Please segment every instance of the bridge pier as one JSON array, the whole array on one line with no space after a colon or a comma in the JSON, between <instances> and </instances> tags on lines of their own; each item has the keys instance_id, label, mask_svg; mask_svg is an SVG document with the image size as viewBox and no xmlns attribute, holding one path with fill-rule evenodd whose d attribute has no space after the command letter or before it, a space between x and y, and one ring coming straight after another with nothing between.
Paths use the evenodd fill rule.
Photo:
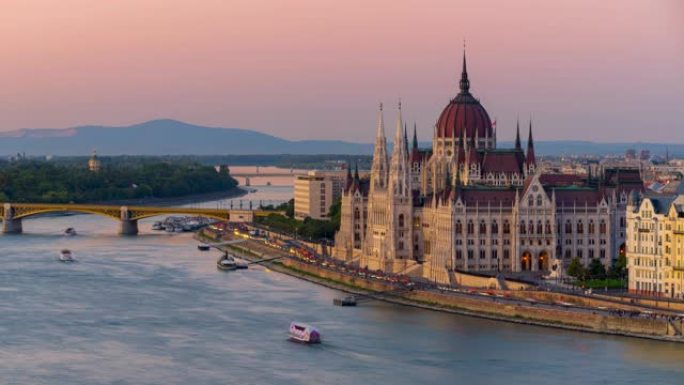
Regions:
<instances>
[{"instance_id":1,"label":"bridge pier","mask_svg":"<svg viewBox=\"0 0 684 385\"><path fill-rule=\"evenodd\" d=\"M127 206L122 206L120 209L120 224L119 235L138 235L138 223L137 219L131 219L132 214Z\"/></svg>"},{"instance_id":2,"label":"bridge pier","mask_svg":"<svg viewBox=\"0 0 684 385\"><path fill-rule=\"evenodd\" d=\"M5 203L3 206L3 215L2 217L3 221L3 225L2 232L8 234L19 234L23 232L21 218L15 218L15 211L13 206L9 203Z\"/></svg>"},{"instance_id":3,"label":"bridge pier","mask_svg":"<svg viewBox=\"0 0 684 385\"><path fill-rule=\"evenodd\" d=\"M137 235L138 233L138 220L122 219L120 222L119 234L122 235Z\"/></svg>"},{"instance_id":4,"label":"bridge pier","mask_svg":"<svg viewBox=\"0 0 684 385\"><path fill-rule=\"evenodd\" d=\"M21 234L23 230L22 226L22 222L21 219L4 218L3 221L3 227L2 229L3 233L8 234Z\"/></svg>"}]
</instances>

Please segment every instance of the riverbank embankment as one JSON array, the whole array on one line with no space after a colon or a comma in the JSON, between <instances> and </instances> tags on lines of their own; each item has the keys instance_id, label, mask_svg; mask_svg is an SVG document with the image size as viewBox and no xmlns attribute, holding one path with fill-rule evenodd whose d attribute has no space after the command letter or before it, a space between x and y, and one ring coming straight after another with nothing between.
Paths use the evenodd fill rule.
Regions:
<instances>
[{"instance_id":1,"label":"riverbank embankment","mask_svg":"<svg viewBox=\"0 0 684 385\"><path fill-rule=\"evenodd\" d=\"M597 333L654 339L663 341L684 342L681 336L682 321L661 317L645 317L636 315L638 308L627 304L622 305L600 300L584 299L581 304L570 303L576 299L568 295L555 298L556 293L529 291L499 291L507 297L472 295L435 289L415 289L397 293L397 286L388 282L355 276L298 260L284 251L274 249L266 251L247 242L224 246L244 258L251 261L282 254L283 259L266 263L270 269L331 288L355 294L370 295L376 299L392 303L501 321ZM551 302L541 303L535 298L558 302L562 299L569 301L563 306L556 306ZM217 241L199 236L201 240L212 242Z\"/></svg>"}]
</instances>

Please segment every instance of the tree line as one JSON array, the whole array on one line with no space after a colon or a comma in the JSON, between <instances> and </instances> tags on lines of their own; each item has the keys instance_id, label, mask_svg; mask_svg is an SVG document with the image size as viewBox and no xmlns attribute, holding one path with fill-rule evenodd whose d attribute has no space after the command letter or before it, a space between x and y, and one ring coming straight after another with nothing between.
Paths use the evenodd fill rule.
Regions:
<instances>
[{"instance_id":1,"label":"tree line","mask_svg":"<svg viewBox=\"0 0 684 385\"><path fill-rule=\"evenodd\" d=\"M49 161L29 160L0 163L0 201L8 202L65 203L73 202L78 203L128 199L176 197L195 194L226 191L236 187L238 183L226 172L217 173L213 167L193 163L147 162L140 164L125 163L104 165L98 172L90 171L84 164L55 164Z\"/></svg>"},{"instance_id":2,"label":"tree line","mask_svg":"<svg viewBox=\"0 0 684 385\"><path fill-rule=\"evenodd\" d=\"M294 218L294 199L277 206L268 206L263 209L283 212L286 214L273 213L265 217L256 217L255 222L291 236L313 241L333 241L335 233L340 228L341 212L341 199L339 199L331 205L329 213L329 220L319 220L308 217L303 220L298 220Z\"/></svg>"}]
</instances>

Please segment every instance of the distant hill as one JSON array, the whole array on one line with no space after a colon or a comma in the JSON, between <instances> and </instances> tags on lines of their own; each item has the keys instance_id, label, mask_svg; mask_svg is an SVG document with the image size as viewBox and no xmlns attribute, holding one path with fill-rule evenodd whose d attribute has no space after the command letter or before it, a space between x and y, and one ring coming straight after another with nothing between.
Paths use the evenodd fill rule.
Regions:
<instances>
[{"instance_id":1,"label":"distant hill","mask_svg":"<svg viewBox=\"0 0 684 385\"><path fill-rule=\"evenodd\" d=\"M313 140L291 141L254 131L234 128L219 128L199 126L173 120L155 120L125 127L87 126L65 129L24 129L10 132L0 133L0 155L11 155L24 152L28 155L53 155L64 156L90 154L95 148L100 155L203 155L232 154L236 155L257 154L367 154L372 153L372 145L332 140Z\"/></svg>"},{"instance_id":2,"label":"distant hill","mask_svg":"<svg viewBox=\"0 0 684 385\"><path fill-rule=\"evenodd\" d=\"M155 120L144 123L123 127L86 126L64 129L25 129L0 133L0 155L12 155L24 152L28 155L52 155L63 156L86 155L96 149L99 154L106 155L248 155L296 154L301 155L330 154L371 155L373 150L372 143L359 143L331 140L312 140L292 141L250 130L231 128L222 128L198 126L174 120ZM684 144L634 143L600 143L584 141L535 141L535 150L538 155L581 154L623 154L627 148L648 149L653 154L663 154L667 145L672 156L684 156ZM500 142L498 147L512 147L512 142ZM431 143L425 142L420 145L428 148Z\"/></svg>"}]
</instances>

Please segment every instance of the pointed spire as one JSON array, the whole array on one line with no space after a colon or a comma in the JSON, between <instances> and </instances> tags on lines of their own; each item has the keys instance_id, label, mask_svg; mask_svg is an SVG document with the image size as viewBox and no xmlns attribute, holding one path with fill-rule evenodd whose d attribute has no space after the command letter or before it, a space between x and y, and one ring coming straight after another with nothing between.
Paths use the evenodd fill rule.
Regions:
<instances>
[{"instance_id":1,"label":"pointed spire","mask_svg":"<svg viewBox=\"0 0 684 385\"><path fill-rule=\"evenodd\" d=\"M348 162L346 166L347 170L346 180L345 187L345 192L348 191L353 182L351 171L351 168Z\"/></svg>"},{"instance_id":2,"label":"pointed spire","mask_svg":"<svg viewBox=\"0 0 684 385\"><path fill-rule=\"evenodd\" d=\"M407 129L407 125L408 124L404 123L404 145L407 149L409 148L408 144Z\"/></svg>"},{"instance_id":3,"label":"pointed spire","mask_svg":"<svg viewBox=\"0 0 684 385\"><path fill-rule=\"evenodd\" d=\"M380 102L379 107L379 111L377 127L376 134L376 139L381 138L385 138L384 122L383 111L383 104L384 103Z\"/></svg>"},{"instance_id":4,"label":"pointed spire","mask_svg":"<svg viewBox=\"0 0 684 385\"><path fill-rule=\"evenodd\" d=\"M394 143L393 141L394 150L393 152L395 153L400 150L404 143L404 133L402 132L403 126L402 114L401 105L401 100L399 100L398 105L398 114L395 134Z\"/></svg>"},{"instance_id":5,"label":"pointed spire","mask_svg":"<svg viewBox=\"0 0 684 385\"><path fill-rule=\"evenodd\" d=\"M360 181L358 165L358 161L355 162L354 180L355 181L358 183Z\"/></svg>"},{"instance_id":6,"label":"pointed spire","mask_svg":"<svg viewBox=\"0 0 684 385\"><path fill-rule=\"evenodd\" d=\"M532 122L530 119L529 128L528 142L527 149L527 154L526 159L528 164L536 164L532 132Z\"/></svg>"},{"instance_id":7,"label":"pointed spire","mask_svg":"<svg viewBox=\"0 0 684 385\"><path fill-rule=\"evenodd\" d=\"M374 190L376 188L382 189L387 187L388 169L387 144L385 133L383 111L383 106L380 102L379 109L376 138L374 147L374 151L371 169L371 189Z\"/></svg>"},{"instance_id":8,"label":"pointed spire","mask_svg":"<svg viewBox=\"0 0 684 385\"><path fill-rule=\"evenodd\" d=\"M467 72L466 57L465 47L465 43L464 41L463 61L461 78L459 84L461 93L465 94L469 93L470 84L469 81Z\"/></svg>"},{"instance_id":9,"label":"pointed spire","mask_svg":"<svg viewBox=\"0 0 684 385\"><path fill-rule=\"evenodd\" d=\"M519 119L516 124L516 130L515 149L517 150L521 150L520 134L519 121Z\"/></svg>"},{"instance_id":10,"label":"pointed spire","mask_svg":"<svg viewBox=\"0 0 684 385\"><path fill-rule=\"evenodd\" d=\"M466 160L467 144L465 131L461 131L461 137L458 141L458 145L457 150L455 161L458 167L459 167L466 162Z\"/></svg>"},{"instance_id":11,"label":"pointed spire","mask_svg":"<svg viewBox=\"0 0 684 385\"><path fill-rule=\"evenodd\" d=\"M407 139L402 117L401 99L398 106L399 107L392 153L390 160L388 177L389 181L388 185L394 194L404 196L409 193L408 166L407 164L408 158Z\"/></svg>"},{"instance_id":12,"label":"pointed spire","mask_svg":"<svg viewBox=\"0 0 684 385\"><path fill-rule=\"evenodd\" d=\"M412 146L413 150L417 150L418 149L417 130L417 126L415 122L414 122L413 141Z\"/></svg>"}]
</instances>

